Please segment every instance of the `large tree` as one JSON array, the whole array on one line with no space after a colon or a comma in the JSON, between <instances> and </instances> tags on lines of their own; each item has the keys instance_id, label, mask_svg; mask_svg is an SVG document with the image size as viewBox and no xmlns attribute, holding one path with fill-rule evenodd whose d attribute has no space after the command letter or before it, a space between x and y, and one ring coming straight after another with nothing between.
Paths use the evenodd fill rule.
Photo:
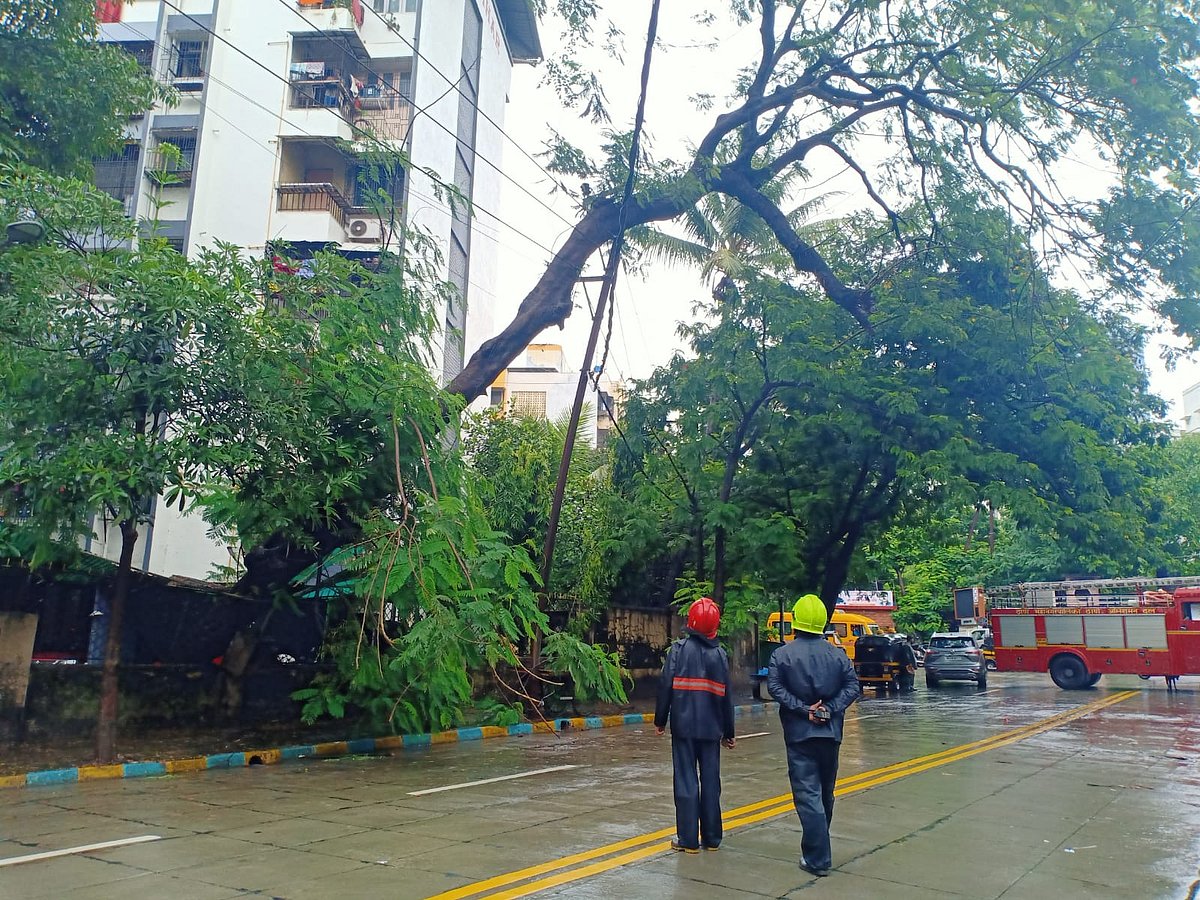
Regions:
<instances>
[{"instance_id":1,"label":"large tree","mask_svg":"<svg viewBox=\"0 0 1200 900\"><path fill-rule=\"evenodd\" d=\"M863 200L887 214L898 247L938 239L937 221L904 212L942 188L969 189L1007 207L1050 248L1055 260L1074 255L1114 297L1144 296L1183 333L1194 334L1200 315L1195 299L1200 277L1196 254L1195 168L1200 159L1200 126L1192 113L1198 94L1192 66L1198 47L1197 3L1074 0L1018 6L993 0L948 3L910 0L882 5L869 0L817 4L802 0L733 0L728 7L736 24L755 24L760 36L758 59L748 60L727 103L688 161L644 166L631 203L621 203L623 140L610 141L614 153L600 162L558 145L551 157L563 171L588 182L582 217L523 301L513 321L479 349L450 387L472 399L543 329L563 322L572 312L571 293L585 264L620 229L684 216L712 192L737 201L758 215L784 247L798 276L862 324L870 323L879 297L871 279L844 271L837 256L800 235L771 194L771 183L791 177L802 187L828 162L857 174ZM603 89L588 65L568 65L551 69L553 80L595 114ZM1080 157L1099 160L1111 175L1103 199L1089 203L1069 186ZM588 38L602 12L599 4L558 0L575 38ZM713 15L709 26L716 33L729 25Z\"/></svg>"},{"instance_id":2,"label":"large tree","mask_svg":"<svg viewBox=\"0 0 1200 900\"><path fill-rule=\"evenodd\" d=\"M655 467L659 479L688 482L710 529L714 596L731 578L753 576L769 590L817 590L831 608L864 543L943 498L986 501L1067 544L1091 568L1113 568L1135 558L1148 514L1140 450L1161 437L1160 404L1147 393L1137 333L1118 317L1100 316L1074 295L1051 285L1003 211L975 207L969 197L955 196L941 213L942 242L915 254L895 254L883 223L867 220L827 223L825 244L858 253L857 267L888 272L877 287L879 322L866 332L848 314L764 276L743 284L740 304L714 304L707 319L687 328L694 356L678 357L643 384L631 404L631 424L662 429L662 437L640 437L634 451L647 461L661 452L671 455L675 468ZM680 503L675 521L694 528L695 513Z\"/></svg>"},{"instance_id":3,"label":"large tree","mask_svg":"<svg viewBox=\"0 0 1200 900\"><path fill-rule=\"evenodd\" d=\"M97 758L110 763L115 751L121 634L140 527L153 519L156 499L182 507L201 492L213 473L227 466L231 418L239 398L229 380L241 361L255 358L253 336L245 317L249 293L245 266L230 247L209 253L193 263L158 240L136 241L136 224L126 219L117 202L80 182L28 168L2 166L0 197L5 205L32 211L48 231L44 242L4 250L4 279L0 287L0 483L10 505L25 513L18 527L33 538L32 567L83 537L117 533L118 564L110 592L97 735Z\"/></svg>"}]
</instances>

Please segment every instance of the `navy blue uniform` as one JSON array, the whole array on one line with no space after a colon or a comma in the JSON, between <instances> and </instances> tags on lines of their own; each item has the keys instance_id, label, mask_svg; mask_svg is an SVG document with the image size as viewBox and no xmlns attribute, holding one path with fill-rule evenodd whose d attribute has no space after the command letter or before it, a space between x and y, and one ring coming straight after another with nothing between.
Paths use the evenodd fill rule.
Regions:
<instances>
[{"instance_id":1,"label":"navy blue uniform","mask_svg":"<svg viewBox=\"0 0 1200 900\"><path fill-rule=\"evenodd\" d=\"M662 729L669 721L671 729L678 842L683 847L694 850L700 845L716 849L722 838L720 799L720 741L734 738L734 717L727 655L715 638L709 638L689 630L686 637L672 645L668 653L660 680L655 716L655 726Z\"/></svg>"},{"instance_id":2,"label":"navy blue uniform","mask_svg":"<svg viewBox=\"0 0 1200 900\"><path fill-rule=\"evenodd\" d=\"M844 651L831 645L821 636L798 633L796 639L773 652L768 669L768 687L771 697L777 701L786 744L789 775L795 808L802 825L802 865L818 872L832 867L829 828L832 820L839 751L842 738L845 711L860 695L860 686L853 667ZM832 716L828 723L816 724L809 719L809 708L820 701Z\"/></svg>"}]
</instances>

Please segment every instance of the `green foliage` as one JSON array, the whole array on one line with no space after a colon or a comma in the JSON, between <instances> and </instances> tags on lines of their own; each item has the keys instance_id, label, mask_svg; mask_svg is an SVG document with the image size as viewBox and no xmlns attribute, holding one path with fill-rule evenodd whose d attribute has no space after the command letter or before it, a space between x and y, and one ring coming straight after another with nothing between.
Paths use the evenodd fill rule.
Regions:
<instances>
[{"instance_id":1,"label":"green foliage","mask_svg":"<svg viewBox=\"0 0 1200 900\"><path fill-rule=\"evenodd\" d=\"M325 651L335 670L317 677L312 687L294 695L305 702L303 713L308 722L324 715L340 717L352 710L376 726L402 733L446 729L460 722L474 695L473 673L484 672L492 684L512 697L527 697L519 648L537 634L544 636L547 669L572 677L578 697L624 700L618 659L565 633L551 631L535 594L536 570L528 555L488 528L482 509L463 482L456 495L437 498L432 490L415 490L398 517L379 517L366 524L366 537L348 568L353 574L354 602L345 621L328 638Z\"/></svg>"},{"instance_id":2,"label":"green foliage","mask_svg":"<svg viewBox=\"0 0 1200 900\"><path fill-rule=\"evenodd\" d=\"M1200 575L1200 434L1193 433L1180 436L1155 449L1151 463L1153 476L1147 490L1155 511L1153 525L1146 532L1146 562L1156 570L1161 569L1172 575Z\"/></svg>"},{"instance_id":3,"label":"green foliage","mask_svg":"<svg viewBox=\"0 0 1200 900\"><path fill-rule=\"evenodd\" d=\"M222 466L228 465L226 419L238 401L228 376L254 348L242 318L249 294L226 288L243 276L244 263L228 250L213 251L193 264L161 242L142 239L132 251L133 228L112 199L83 184L17 166L0 173L4 203L33 211L48 230L45 242L5 250L5 278L0 295L0 424L3 428L0 483L27 518L22 526L32 564L57 558L76 536L92 533L91 514L115 523L145 521L152 511L148 501L161 494L182 508ZM81 235L93 235L98 247L84 248Z\"/></svg>"},{"instance_id":4,"label":"green foliage","mask_svg":"<svg viewBox=\"0 0 1200 900\"><path fill-rule=\"evenodd\" d=\"M94 41L97 31L94 0L0 0L0 160L20 161L62 174L83 174L89 170L91 159L117 149L122 139L124 121L132 114L143 112L168 95L125 51Z\"/></svg>"},{"instance_id":5,"label":"green foliage","mask_svg":"<svg viewBox=\"0 0 1200 900\"><path fill-rule=\"evenodd\" d=\"M945 253L932 248L914 255L893 253L886 224L863 219L813 228L853 278L882 270L875 328L864 333L847 313L766 276L748 278L739 287L739 300L706 305L698 322L683 327L695 358L678 357L639 386L628 405L630 420L645 433L618 470L636 483L642 470L676 502L663 515L663 528L679 535L727 532L728 582L760 583L766 596L792 596L815 588L829 604L854 571L866 574L862 553L898 523L922 523L930 505L988 499L1018 526L1050 537L1052 553L1038 554L1028 545L1005 563L1006 572L1046 569L1069 554L1081 571L1120 570L1135 565L1151 507L1145 488L1143 455L1161 436L1160 402L1149 394L1139 360L1141 335L1117 315L1099 315L1075 296L1051 287L1005 215L958 196L937 211ZM962 560L942 559L938 569L916 573L928 590L914 603L913 622L931 624L942 602L932 598L971 569ZM929 556L893 560L895 577L930 561ZM671 455L675 466L662 466L658 450ZM682 473L682 494L669 480Z\"/></svg>"},{"instance_id":6,"label":"green foliage","mask_svg":"<svg viewBox=\"0 0 1200 900\"><path fill-rule=\"evenodd\" d=\"M533 558L540 558L545 541L551 502L566 432L565 423L556 423L532 417L485 412L469 420L465 432L465 448L489 524L515 545L525 548ZM570 611L570 627L575 634L584 634L610 602L614 577L617 521L613 513L613 493L604 454L578 441L573 449L556 544L549 594Z\"/></svg>"}]
</instances>

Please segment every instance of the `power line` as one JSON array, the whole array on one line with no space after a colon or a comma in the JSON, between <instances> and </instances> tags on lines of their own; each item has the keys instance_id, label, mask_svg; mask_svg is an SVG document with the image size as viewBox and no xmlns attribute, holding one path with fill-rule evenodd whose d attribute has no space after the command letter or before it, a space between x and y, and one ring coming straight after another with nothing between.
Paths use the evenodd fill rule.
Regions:
<instances>
[{"instance_id":1,"label":"power line","mask_svg":"<svg viewBox=\"0 0 1200 900\"><path fill-rule=\"evenodd\" d=\"M568 219L516 180L490 159L473 148L476 158L484 162L505 179L514 185L542 207L565 223L573 227L575 223ZM451 90L456 91L471 104L478 113L490 122L493 122L482 109L459 86L463 76L453 82L445 74L429 63L442 78L447 81L449 88L427 105L422 111L441 101ZM309 25L314 33L320 34L332 41L339 37L332 32L313 25L290 0L276 0L304 22ZM359 62L367 73L374 76L383 90L389 90L407 102L412 102L412 98L406 97L398 89L384 82L379 72L373 69L360 59ZM449 135L457 140L460 136L436 118L429 116L430 120ZM347 53L351 53L352 49L345 38L340 38L343 48ZM391 23L387 23L390 31L404 38L391 27ZM514 141L514 146L520 148ZM415 122L415 115L411 121ZM378 14L372 9L372 13ZM500 133L504 134L502 128ZM364 8L371 8L369 5Z\"/></svg>"},{"instance_id":2,"label":"power line","mask_svg":"<svg viewBox=\"0 0 1200 900\"><path fill-rule=\"evenodd\" d=\"M169 0L161 0L164 4L179 13L194 24L197 28L213 37L278 81L290 87L291 82L220 35L191 15L185 12ZM553 252L498 215L472 201L471 206L487 214L547 252ZM331 107L319 107L347 124L358 134L363 130ZM273 116L295 128L308 137L319 138L278 113L266 110ZM452 191L457 190L454 186L447 183L428 170L422 169L423 173L442 187ZM384 144L376 138L371 138L379 144Z\"/></svg>"},{"instance_id":3,"label":"power line","mask_svg":"<svg viewBox=\"0 0 1200 900\"><path fill-rule=\"evenodd\" d=\"M264 112L274 120L280 121L311 137L316 137L294 122L223 81L206 72L206 77L252 106ZM552 257L553 251L506 221L496 216L487 209L476 206L479 211L491 217L497 222L525 239ZM228 124L257 146L272 156L276 157L277 151L253 137L228 118L207 104L206 109ZM510 244L500 241L497 232L491 233L477 222L481 236L533 262L542 264L545 260L534 260ZM421 193L410 185L409 190L411 195L435 205L440 209L452 212L452 207L444 200ZM135 28L130 28L133 33L145 39L148 43L161 48L161 44Z\"/></svg>"},{"instance_id":4,"label":"power line","mask_svg":"<svg viewBox=\"0 0 1200 900\"><path fill-rule=\"evenodd\" d=\"M518 150L548 177L557 183L557 178L543 164L527 151L493 119L471 98L459 91L483 118L487 121ZM452 80L430 60L421 53L417 46L398 30L394 24L368 4L363 6L377 18L394 34L413 51L414 55L424 62L448 83Z\"/></svg>"}]
</instances>

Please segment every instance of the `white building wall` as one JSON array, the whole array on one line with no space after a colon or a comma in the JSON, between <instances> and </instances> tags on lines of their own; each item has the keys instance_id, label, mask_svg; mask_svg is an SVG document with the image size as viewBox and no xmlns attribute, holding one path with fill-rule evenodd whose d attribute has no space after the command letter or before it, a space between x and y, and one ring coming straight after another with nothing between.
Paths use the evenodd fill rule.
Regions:
<instances>
[{"instance_id":1,"label":"white building wall","mask_svg":"<svg viewBox=\"0 0 1200 900\"><path fill-rule=\"evenodd\" d=\"M1183 391L1183 433L1200 433L1200 382Z\"/></svg>"},{"instance_id":2,"label":"white building wall","mask_svg":"<svg viewBox=\"0 0 1200 900\"><path fill-rule=\"evenodd\" d=\"M286 140L352 136L345 112L292 108L288 82L294 34L350 27L369 53L366 66L376 68L378 60L407 60L412 73L413 108L418 111L410 129L409 146L413 166L406 189L409 222L431 232L443 254L443 272L447 271L451 219L439 185L421 169L431 169L445 184L453 184L460 95L451 85L460 78L465 4L478 2L482 25L478 105L502 127L512 64L493 0L424 0L420 12L387 15L391 27L367 8L361 26L354 26L349 9L307 10L270 0L172 0L186 12L212 24L203 91L181 93L175 108L151 110L136 133L145 135L141 165L144 172L157 116L198 116L197 147L191 185L154 190L140 176L135 204L140 219L155 217L151 193L168 202L157 214L171 235L182 235L188 254L223 240L259 254L271 240L337 241L350 250L371 248L345 242L347 235L332 215L277 210L277 185L285 176L283 158ZM153 527L143 527L135 562L159 574L203 578L232 562L228 549L209 539L203 518L158 503ZM493 311L499 257L495 222L480 214L471 226L465 360L494 332ZM473 199L487 210L499 212L503 135L477 113ZM180 13L157 0L135 0L123 9L122 23L142 38L156 41L155 70L163 73L171 40L167 23ZM119 531L98 529L89 545L92 551L114 558L119 551ZM443 365L440 345L434 355L438 372Z\"/></svg>"},{"instance_id":3,"label":"white building wall","mask_svg":"<svg viewBox=\"0 0 1200 900\"><path fill-rule=\"evenodd\" d=\"M482 343L497 333L494 313L499 291L499 270L501 226L489 213L503 214L500 209L503 176L494 168L503 160L506 140L500 131L505 125L504 119L512 67L508 51L492 0L479 0L483 22L479 107L496 125L482 115L477 115L474 203L487 212L476 210L473 228L470 265L470 304L465 335L465 359L469 359Z\"/></svg>"}]
</instances>

